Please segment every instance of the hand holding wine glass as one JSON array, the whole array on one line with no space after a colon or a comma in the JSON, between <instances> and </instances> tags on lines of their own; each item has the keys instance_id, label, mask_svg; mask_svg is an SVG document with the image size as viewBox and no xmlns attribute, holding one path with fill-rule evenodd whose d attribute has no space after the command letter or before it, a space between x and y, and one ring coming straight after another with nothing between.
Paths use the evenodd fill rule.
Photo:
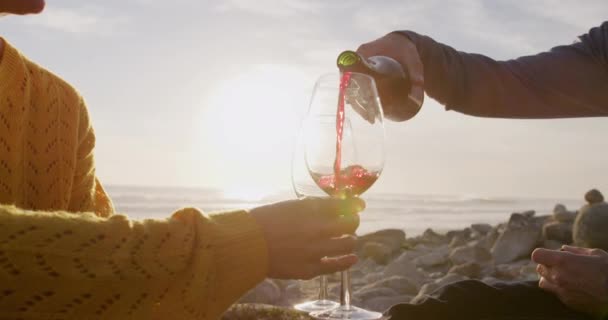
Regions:
<instances>
[{"instance_id":1,"label":"hand holding wine glass","mask_svg":"<svg viewBox=\"0 0 608 320\"><path fill-rule=\"evenodd\" d=\"M260 226L266 239L269 255L268 277L283 279L309 279L321 274L331 273L343 270L357 262L357 258L352 254L355 244L354 236L343 236L353 234L359 224L357 212L364 208L365 204L361 199L351 199L345 200L326 198L311 198L307 199L285 201L250 209L250 213Z\"/></svg>"}]
</instances>

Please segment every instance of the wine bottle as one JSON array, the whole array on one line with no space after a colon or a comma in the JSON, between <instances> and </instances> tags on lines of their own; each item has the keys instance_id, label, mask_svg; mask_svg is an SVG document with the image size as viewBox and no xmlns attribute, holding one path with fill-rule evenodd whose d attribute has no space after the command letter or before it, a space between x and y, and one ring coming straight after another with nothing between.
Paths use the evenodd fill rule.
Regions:
<instances>
[{"instance_id":1,"label":"wine bottle","mask_svg":"<svg viewBox=\"0 0 608 320\"><path fill-rule=\"evenodd\" d=\"M410 98L410 94L412 86L408 72L402 67L400 63L390 57L382 56L376 56L365 58L353 51L344 51L338 56L337 65L341 72L353 72L366 74L374 78L382 106L386 117L396 121L402 121L409 120L417 114L421 107L421 103Z\"/></svg>"}]
</instances>

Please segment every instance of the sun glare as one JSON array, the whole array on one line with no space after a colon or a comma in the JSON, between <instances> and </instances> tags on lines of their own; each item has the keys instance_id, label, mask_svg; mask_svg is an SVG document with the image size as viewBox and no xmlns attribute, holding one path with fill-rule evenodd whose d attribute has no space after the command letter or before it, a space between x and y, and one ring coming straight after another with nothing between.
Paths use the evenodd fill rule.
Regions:
<instances>
[{"instance_id":1,"label":"sun glare","mask_svg":"<svg viewBox=\"0 0 608 320\"><path fill-rule=\"evenodd\" d=\"M273 191L271 190L266 190L262 188L248 187L243 188L235 187L226 187L222 193L225 199L234 199L244 201L249 201L253 202L260 201L267 197L271 195Z\"/></svg>"},{"instance_id":2,"label":"sun glare","mask_svg":"<svg viewBox=\"0 0 608 320\"><path fill-rule=\"evenodd\" d=\"M264 195L285 187L289 181L291 154L302 110L307 106L309 94L308 83L301 72L291 67L272 65L259 65L233 78L222 82L207 98L201 127L205 147L200 151L207 155L205 165L214 168L215 179L226 195L250 199L258 198Z\"/></svg>"}]
</instances>

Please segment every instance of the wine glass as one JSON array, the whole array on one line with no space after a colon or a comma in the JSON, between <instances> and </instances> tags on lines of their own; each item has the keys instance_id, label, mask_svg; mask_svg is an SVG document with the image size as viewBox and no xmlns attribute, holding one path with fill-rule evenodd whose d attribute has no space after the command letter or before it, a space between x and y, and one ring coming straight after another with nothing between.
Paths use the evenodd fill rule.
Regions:
<instances>
[{"instance_id":1,"label":"wine glass","mask_svg":"<svg viewBox=\"0 0 608 320\"><path fill-rule=\"evenodd\" d=\"M303 134L304 130L304 126L302 126L295 147L292 160L291 177L293 189L298 199L309 197L320 197L327 196L315 183L308 171L308 169L305 161L304 138ZM318 299L304 302L294 305L294 309L309 313L317 311L324 311L339 306L337 302L328 299L327 276L323 275L318 277L319 284Z\"/></svg>"},{"instance_id":2,"label":"wine glass","mask_svg":"<svg viewBox=\"0 0 608 320\"><path fill-rule=\"evenodd\" d=\"M306 167L318 187L331 197L343 198L358 197L373 185L379 177L384 165L385 152L384 145L385 140L382 109L373 78L365 74L346 72L322 75L316 83L310 107L303 125L304 148ZM341 283L340 305L327 310L312 312L310 316L319 319L373 320L383 318L381 313L369 311L351 305L350 273L346 271L341 274Z\"/></svg>"}]
</instances>

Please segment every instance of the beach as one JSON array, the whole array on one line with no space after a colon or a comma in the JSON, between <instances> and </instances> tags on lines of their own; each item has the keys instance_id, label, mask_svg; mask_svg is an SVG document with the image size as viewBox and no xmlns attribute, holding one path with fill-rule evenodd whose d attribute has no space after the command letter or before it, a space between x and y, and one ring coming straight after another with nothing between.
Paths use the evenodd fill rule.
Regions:
<instances>
[{"instance_id":1,"label":"beach","mask_svg":"<svg viewBox=\"0 0 608 320\"><path fill-rule=\"evenodd\" d=\"M513 198L485 198L466 196L383 194L366 194L367 209L361 214L361 224L356 251L359 261L351 270L354 304L381 312L395 304L419 301L438 288L457 281L475 279L489 284L502 281L538 280L535 263L530 260L530 254L537 247L555 249L572 242L572 227L578 209L585 203L585 199ZM187 188L122 187L111 186L107 190L113 198L118 212L128 214L132 219L163 218L180 207L195 206L208 213L224 210L252 207L264 203L293 198L287 191L263 199L247 200L228 197L218 190ZM270 312L291 312L291 305L316 299L318 292L318 280L304 281L267 279L242 297L224 319L229 320L249 317L275 319L260 315ZM329 275L329 293L331 299L338 299L340 292L340 278L338 274ZM287 314L284 319L301 319L299 314Z\"/></svg>"}]
</instances>

